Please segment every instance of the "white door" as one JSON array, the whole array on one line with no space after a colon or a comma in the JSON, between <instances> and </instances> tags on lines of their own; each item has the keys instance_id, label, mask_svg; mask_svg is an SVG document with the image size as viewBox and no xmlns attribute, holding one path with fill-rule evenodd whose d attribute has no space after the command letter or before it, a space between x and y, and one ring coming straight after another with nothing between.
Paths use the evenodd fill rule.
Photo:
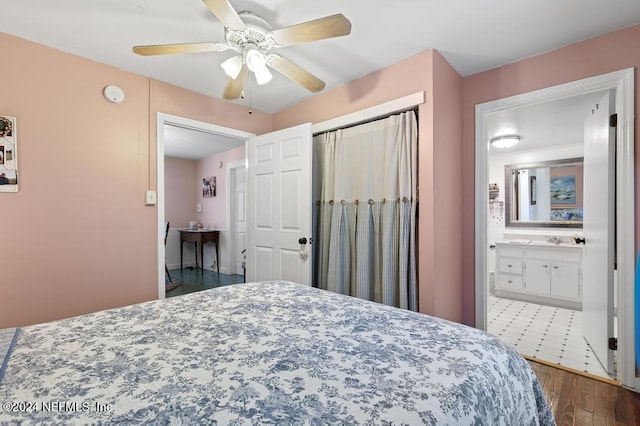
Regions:
<instances>
[{"instance_id":1,"label":"white door","mask_svg":"<svg viewBox=\"0 0 640 426\"><path fill-rule=\"evenodd\" d=\"M233 266L235 274L243 274L242 264L244 260L245 241L246 223L246 190L247 186L246 181L246 169L242 167L240 168L233 169L234 189L234 216L233 220L235 221L235 256L236 262Z\"/></svg>"},{"instance_id":2,"label":"white door","mask_svg":"<svg viewBox=\"0 0 640 426\"><path fill-rule=\"evenodd\" d=\"M298 126L251 138L248 143L248 192L247 215L247 282L265 280L280 279L311 285L311 250L310 246L312 206L311 191L311 123ZM301 244L303 238L308 242Z\"/></svg>"},{"instance_id":3,"label":"white door","mask_svg":"<svg viewBox=\"0 0 640 426\"><path fill-rule=\"evenodd\" d=\"M613 93L607 91L585 120L584 171L584 216L583 229L586 242L584 250L583 275L583 330L584 338L609 374L613 374L613 351L608 348L608 338L614 337L613 316L613 290L615 179L615 129L609 126L609 118L614 108Z\"/></svg>"}]
</instances>

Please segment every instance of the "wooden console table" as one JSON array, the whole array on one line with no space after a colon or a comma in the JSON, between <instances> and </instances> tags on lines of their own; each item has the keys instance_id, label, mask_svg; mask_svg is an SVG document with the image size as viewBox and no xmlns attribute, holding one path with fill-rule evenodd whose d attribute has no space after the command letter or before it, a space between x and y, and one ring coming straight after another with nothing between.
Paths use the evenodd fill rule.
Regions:
<instances>
[{"instance_id":1,"label":"wooden console table","mask_svg":"<svg viewBox=\"0 0 640 426\"><path fill-rule=\"evenodd\" d=\"M196 261L196 268L198 268L198 245L200 248L200 260L201 270L204 271L203 254L204 243L213 242L215 246L216 265L218 274L219 274L218 244L219 232L218 230L179 230L180 234L180 242L181 246L180 250L181 254L181 270L183 267L183 246L185 241L190 242L194 242Z\"/></svg>"}]
</instances>

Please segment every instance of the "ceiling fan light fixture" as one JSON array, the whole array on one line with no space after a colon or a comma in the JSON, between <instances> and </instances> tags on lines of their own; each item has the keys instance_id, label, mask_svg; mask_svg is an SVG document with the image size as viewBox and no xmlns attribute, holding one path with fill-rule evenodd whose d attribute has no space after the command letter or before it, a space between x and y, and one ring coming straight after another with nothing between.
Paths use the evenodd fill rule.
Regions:
<instances>
[{"instance_id":1,"label":"ceiling fan light fixture","mask_svg":"<svg viewBox=\"0 0 640 426\"><path fill-rule=\"evenodd\" d=\"M262 67L262 68L255 71L254 74L258 85L262 85L268 83L273 77L272 73L270 72L266 66Z\"/></svg>"},{"instance_id":2,"label":"ceiling fan light fixture","mask_svg":"<svg viewBox=\"0 0 640 426\"><path fill-rule=\"evenodd\" d=\"M513 146L517 144L520 140L520 136L516 135L504 135L502 136L495 137L490 140L491 145L497 148L508 148Z\"/></svg>"},{"instance_id":3,"label":"ceiling fan light fixture","mask_svg":"<svg viewBox=\"0 0 640 426\"><path fill-rule=\"evenodd\" d=\"M230 78L235 80L238 76L241 70L242 66L242 58L239 56L234 56L222 62L221 66L225 72Z\"/></svg>"},{"instance_id":4,"label":"ceiling fan light fixture","mask_svg":"<svg viewBox=\"0 0 640 426\"><path fill-rule=\"evenodd\" d=\"M260 51L255 48L251 47L246 51L245 60L247 65L249 69L255 73L259 70L266 69L266 60L264 56Z\"/></svg>"}]
</instances>

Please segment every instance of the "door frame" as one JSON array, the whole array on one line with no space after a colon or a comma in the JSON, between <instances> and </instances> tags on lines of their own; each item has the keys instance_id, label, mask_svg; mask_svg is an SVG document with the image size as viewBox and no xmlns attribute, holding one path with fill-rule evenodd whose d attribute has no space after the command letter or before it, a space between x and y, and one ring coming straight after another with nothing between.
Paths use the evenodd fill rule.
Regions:
<instances>
[{"instance_id":1,"label":"door frame","mask_svg":"<svg viewBox=\"0 0 640 426\"><path fill-rule=\"evenodd\" d=\"M228 245L229 255L229 273L235 273L235 265L237 262L237 253L235 233L237 232L235 222L235 217L234 213L236 209L236 194L235 190L236 184L235 178L233 172L237 169L244 168L246 172L248 164L247 156L245 154L245 159L226 164L226 198L227 202L226 211L226 221L229 234L229 241ZM246 245L246 229L245 231L245 247ZM245 210L246 208L246 197L245 199Z\"/></svg>"},{"instance_id":2,"label":"door frame","mask_svg":"<svg viewBox=\"0 0 640 426\"><path fill-rule=\"evenodd\" d=\"M165 203L164 154L164 125L173 125L228 137L232 137L247 140L256 134L235 129L161 112L157 112L156 117L156 162L157 202L156 206L157 218L157 251L158 299L165 299L165 254L164 239Z\"/></svg>"},{"instance_id":3,"label":"door frame","mask_svg":"<svg viewBox=\"0 0 640 426\"><path fill-rule=\"evenodd\" d=\"M634 135L634 67L624 70L613 72L508 97L476 105L475 110L475 297L476 327L485 330L487 326L487 296L489 279L487 266L488 244L487 232L489 205L487 193L488 183L488 160L489 142L487 138L487 117L492 112L537 103L545 102L605 90L616 90L615 110L618 115L616 158L617 167L616 176L616 200L618 287L618 379L624 387L640 390L640 379L635 378L635 334L634 319L635 240Z\"/></svg>"}]
</instances>

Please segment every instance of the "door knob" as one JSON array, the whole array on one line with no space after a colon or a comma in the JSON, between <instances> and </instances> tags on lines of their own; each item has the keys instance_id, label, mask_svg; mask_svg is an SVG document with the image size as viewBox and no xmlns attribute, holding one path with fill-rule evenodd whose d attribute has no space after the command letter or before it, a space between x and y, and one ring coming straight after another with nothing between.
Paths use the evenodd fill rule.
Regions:
<instances>
[{"instance_id":1,"label":"door knob","mask_svg":"<svg viewBox=\"0 0 640 426\"><path fill-rule=\"evenodd\" d=\"M307 243L307 238L305 237L303 237L298 240L299 244L304 245Z\"/></svg>"}]
</instances>

